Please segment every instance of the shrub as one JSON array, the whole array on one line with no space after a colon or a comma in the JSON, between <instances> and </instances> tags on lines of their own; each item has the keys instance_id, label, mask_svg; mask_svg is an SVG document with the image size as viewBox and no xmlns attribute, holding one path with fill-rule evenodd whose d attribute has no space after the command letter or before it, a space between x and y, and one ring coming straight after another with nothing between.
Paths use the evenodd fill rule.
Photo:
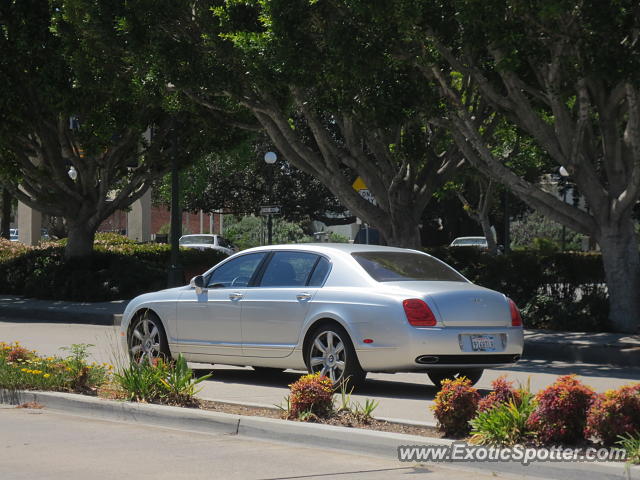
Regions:
<instances>
[{"instance_id":1,"label":"shrub","mask_svg":"<svg viewBox=\"0 0 640 480\"><path fill-rule=\"evenodd\" d=\"M435 400L435 405L432 407L440 429L447 435L454 436L461 436L467 434L470 429L469 421L475 416L480 396L478 392L472 385L471 381L463 376L455 379L447 379L443 380L441 389L437 394Z\"/></svg>"},{"instance_id":2,"label":"shrub","mask_svg":"<svg viewBox=\"0 0 640 480\"><path fill-rule=\"evenodd\" d=\"M640 464L640 431L633 434L629 433L626 435L619 437L617 444L626 450L627 454L627 465L636 464Z\"/></svg>"},{"instance_id":3,"label":"shrub","mask_svg":"<svg viewBox=\"0 0 640 480\"><path fill-rule=\"evenodd\" d=\"M290 385L289 406L287 414L287 418L292 419L299 419L302 415L308 419L313 415L319 417L327 417L333 410L333 382L327 377L317 373L302 376L300 379Z\"/></svg>"},{"instance_id":4,"label":"shrub","mask_svg":"<svg viewBox=\"0 0 640 480\"><path fill-rule=\"evenodd\" d=\"M478 404L478 411L481 412L502 404L505 404L511 401L518 405L521 399L521 392L513 388L513 382L506 381L506 375L503 375L492 382L492 392L488 395L480 400Z\"/></svg>"},{"instance_id":5,"label":"shrub","mask_svg":"<svg viewBox=\"0 0 640 480\"><path fill-rule=\"evenodd\" d=\"M562 443L571 443L582 439L586 421L586 414L595 396L592 389L584 385L573 375L567 375L557 379L555 383L536 394L537 407L530 417L527 426L536 434L536 438L543 444Z\"/></svg>"},{"instance_id":6,"label":"shrub","mask_svg":"<svg viewBox=\"0 0 640 480\"><path fill-rule=\"evenodd\" d=\"M530 416L536 407L534 395L527 390L517 392L517 401L515 395L502 402L497 402L479 413L470 423L472 427L472 436L471 443L495 445L515 445L529 439L532 435L527 423Z\"/></svg>"},{"instance_id":7,"label":"shrub","mask_svg":"<svg viewBox=\"0 0 640 480\"><path fill-rule=\"evenodd\" d=\"M184 357L180 354L175 361L165 361L161 359L139 363L132 363L114 375L117 385L125 392L128 399L133 401L188 406L192 405L196 402L195 396L199 391L197 385L212 376L209 374L195 378Z\"/></svg>"},{"instance_id":8,"label":"shrub","mask_svg":"<svg viewBox=\"0 0 640 480\"><path fill-rule=\"evenodd\" d=\"M613 445L619 437L640 432L640 383L630 385L626 385L617 390L609 390L603 394L597 396L588 412L585 433L587 439L593 437L607 445Z\"/></svg>"},{"instance_id":9,"label":"shrub","mask_svg":"<svg viewBox=\"0 0 640 480\"><path fill-rule=\"evenodd\" d=\"M81 262L69 262L64 257L63 242L45 244L37 247L14 250L5 249L5 243L0 243L0 292L37 298L84 301L102 301L131 298L142 293L166 287L168 266L170 259L170 246L157 244L137 244L122 236L115 234L98 234L93 255ZM185 270L203 272L226 257L222 252L214 250L201 251L192 249L180 249L181 262Z\"/></svg>"},{"instance_id":10,"label":"shrub","mask_svg":"<svg viewBox=\"0 0 640 480\"><path fill-rule=\"evenodd\" d=\"M0 341L0 388L15 389L61 391L93 392L107 381L109 372L112 367L106 364L87 363L87 350L91 345L79 344L71 346L71 354L65 358L40 356L35 352L20 346L18 342L9 344Z\"/></svg>"}]
</instances>

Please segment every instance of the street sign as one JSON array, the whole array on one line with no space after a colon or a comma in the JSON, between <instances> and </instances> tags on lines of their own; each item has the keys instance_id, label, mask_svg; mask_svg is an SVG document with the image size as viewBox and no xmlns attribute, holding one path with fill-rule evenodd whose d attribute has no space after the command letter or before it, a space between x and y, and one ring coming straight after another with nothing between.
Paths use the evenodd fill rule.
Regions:
<instances>
[{"instance_id":1,"label":"street sign","mask_svg":"<svg viewBox=\"0 0 640 480\"><path fill-rule=\"evenodd\" d=\"M276 215L281 214L281 206L261 206L260 211L260 215Z\"/></svg>"},{"instance_id":2,"label":"street sign","mask_svg":"<svg viewBox=\"0 0 640 480\"><path fill-rule=\"evenodd\" d=\"M373 204L376 205L376 201L373 195L367 187L361 177L359 177L353 182L352 186L364 199Z\"/></svg>"}]
</instances>

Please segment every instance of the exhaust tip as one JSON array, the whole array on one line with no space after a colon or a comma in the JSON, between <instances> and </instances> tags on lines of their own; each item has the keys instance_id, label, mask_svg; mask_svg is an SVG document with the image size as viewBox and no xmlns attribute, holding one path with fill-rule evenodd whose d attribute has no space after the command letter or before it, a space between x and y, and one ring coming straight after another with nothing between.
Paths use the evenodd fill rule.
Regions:
<instances>
[{"instance_id":1,"label":"exhaust tip","mask_svg":"<svg viewBox=\"0 0 640 480\"><path fill-rule=\"evenodd\" d=\"M431 364L438 363L440 357L423 355L416 358L416 363L423 364Z\"/></svg>"}]
</instances>

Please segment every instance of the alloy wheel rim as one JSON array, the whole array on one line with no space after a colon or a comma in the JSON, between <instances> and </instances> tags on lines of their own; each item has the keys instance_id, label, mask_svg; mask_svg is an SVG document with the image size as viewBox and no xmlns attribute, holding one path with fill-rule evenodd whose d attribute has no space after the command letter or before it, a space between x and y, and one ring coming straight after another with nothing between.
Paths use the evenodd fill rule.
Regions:
<instances>
[{"instance_id":1,"label":"alloy wheel rim","mask_svg":"<svg viewBox=\"0 0 640 480\"><path fill-rule=\"evenodd\" d=\"M346 351L344 343L338 334L332 331L324 331L315 337L310 350L310 357L309 363L312 373L319 373L329 378L335 383L339 382L342 378L344 373L346 362Z\"/></svg>"},{"instance_id":2,"label":"alloy wheel rim","mask_svg":"<svg viewBox=\"0 0 640 480\"><path fill-rule=\"evenodd\" d=\"M145 316L137 323L132 332L131 337L131 344L130 351L132 359L137 363L141 363L146 360L149 361L160 357L161 353L160 340L160 332L158 328L152 320Z\"/></svg>"}]
</instances>

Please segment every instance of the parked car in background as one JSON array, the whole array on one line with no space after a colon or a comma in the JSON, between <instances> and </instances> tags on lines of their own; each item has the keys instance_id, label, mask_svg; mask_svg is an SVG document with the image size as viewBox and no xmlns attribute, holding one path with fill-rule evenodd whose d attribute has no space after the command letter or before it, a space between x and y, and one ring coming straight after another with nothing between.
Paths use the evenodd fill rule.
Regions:
<instances>
[{"instance_id":1,"label":"parked car in background","mask_svg":"<svg viewBox=\"0 0 640 480\"><path fill-rule=\"evenodd\" d=\"M319 372L337 382L347 379L355 383L363 380L367 372L426 372L436 386L444 379L463 375L477 383L484 369L518 362L523 350L523 329L520 314L514 302L501 293L475 285L445 263L423 252L398 248L368 245L322 243L257 247L240 252L192 279L189 285L138 296L127 305L121 324L121 340L134 361L182 354L189 361L254 367L260 371L291 368Z\"/></svg>"},{"instance_id":2,"label":"parked car in background","mask_svg":"<svg viewBox=\"0 0 640 480\"><path fill-rule=\"evenodd\" d=\"M467 237L458 237L453 240L449 246L452 247L473 247L483 249L488 249L488 243L486 238L482 236L469 236Z\"/></svg>"},{"instance_id":3,"label":"parked car in background","mask_svg":"<svg viewBox=\"0 0 640 480\"><path fill-rule=\"evenodd\" d=\"M220 250L228 255L232 255L236 252L236 248L229 241L217 234L193 234L191 235L184 235L179 240L179 245L182 247L199 249L200 250L211 249Z\"/></svg>"}]
</instances>

